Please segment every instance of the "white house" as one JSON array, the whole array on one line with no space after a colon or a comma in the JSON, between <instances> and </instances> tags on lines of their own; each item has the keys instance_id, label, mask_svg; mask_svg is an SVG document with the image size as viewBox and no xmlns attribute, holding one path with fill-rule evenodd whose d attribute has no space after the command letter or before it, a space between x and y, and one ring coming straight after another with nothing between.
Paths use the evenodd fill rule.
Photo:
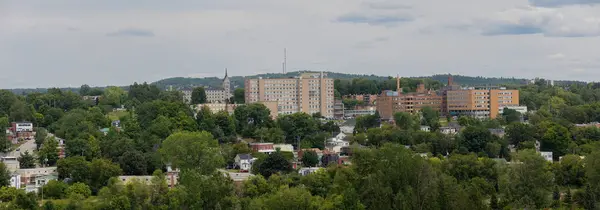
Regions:
<instances>
[{"instance_id":1,"label":"white house","mask_svg":"<svg viewBox=\"0 0 600 210\"><path fill-rule=\"evenodd\" d=\"M457 133L458 133L458 128L454 127L440 127L439 129L441 133L449 135L453 135Z\"/></svg>"},{"instance_id":2,"label":"white house","mask_svg":"<svg viewBox=\"0 0 600 210\"><path fill-rule=\"evenodd\" d=\"M354 126L340 126L340 131L343 133L353 133L354 129Z\"/></svg>"},{"instance_id":3,"label":"white house","mask_svg":"<svg viewBox=\"0 0 600 210\"><path fill-rule=\"evenodd\" d=\"M347 135L343 133L339 133L338 135L333 138L330 138L327 143L326 146L329 151L332 151L336 153L339 153L343 147L347 147L351 144L348 141L344 140L347 136Z\"/></svg>"},{"instance_id":4,"label":"white house","mask_svg":"<svg viewBox=\"0 0 600 210\"><path fill-rule=\"evenodd\" d=\"M33 124L30 122L17 122L19 123L14 123L15 131L18 132L29 132L33 131Z\"/></svg>"},{"instance_id":5,"label":"white house","mask_svg":"<svg viewBox=\"0 0 600 210\"><path fill-rule=\"evenodd\" d=\"M553 162L553 152L547 152L541 151L540 154L544 159L550 162Z\"/></svg>"},{"instance_id":6,"label":"white house","mask_svg":"<svg viewBox=\"0 0 600 210\"><path fill-rule=\"evenodd\" d=\"M11 175L10 182L10 186L15 188L20 189L21 187L21 177L18 173L14 173L12 174Z\"/></svg>"},{"instance_id":7,"label":"white house","mask_svg":"<svg viewBox=\"0 0 600 210\"><path fill-rule=\"evenodd\" d=\"M300 168L298 172L299 172L300 175L304 176L314 173L319 170L323 168L320 167L302 167L304 168Z\"/></svg>"},{"instance_id":8,"label":"white house","mask_svg":"<svg viewBox=\"0 0 600 210\"><path fill-rule=\"evenodd\" d=\"M234 160L235 161L235 165L240 168L240 171L245 172L251 171L253 159L251 155L249 154L237 154Z\"/></svg>"},{"instance_id":9,"label":"white house","mask_svg":"<svg viewBox=\"0 0 600 210\"><path fill-rule=\"evenodd\" d=\"M430 126L420 126L420 129L421 131L430 132Z\"/></svg>"}]
</instances>

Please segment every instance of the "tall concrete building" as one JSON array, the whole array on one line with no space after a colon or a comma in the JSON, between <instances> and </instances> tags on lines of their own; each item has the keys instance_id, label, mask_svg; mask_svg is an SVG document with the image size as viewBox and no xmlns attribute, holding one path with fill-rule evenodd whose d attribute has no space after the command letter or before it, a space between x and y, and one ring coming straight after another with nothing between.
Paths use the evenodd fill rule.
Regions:
<instances>
[{"instance_id":1,"label":"tall concrete building","mask_svg":"<svg viewBox=\"0 0 600 210\"><path fill-rule=\"evenodd\" d=\"M289 78L268 79L270 78L246 79L245 84L245 99L246 103L262 102L267 101L276 101L278 105L278 114L292 114L298 112L302 112L312 114L319 112L326 117L334 117L334 80L330 78L326 78L326 74L322 73L304 73L297 77Z\"/></svg>"},{"instance_id":2,"label":"tall concrete building","mask_svg":"<svg viewBox=\"0 0 600 210\"><path fill-rule=\"evenodd\" d=\"M500 107L512 107L519 106L519 90L507 90L505 87L491 86L468 87L464 88L454 84L450 76L448 85L443 91L444 98L442 111L452 116L464 115L479 118L489 118L493 119L498 116Z\"/></svg>"}]
</instances>

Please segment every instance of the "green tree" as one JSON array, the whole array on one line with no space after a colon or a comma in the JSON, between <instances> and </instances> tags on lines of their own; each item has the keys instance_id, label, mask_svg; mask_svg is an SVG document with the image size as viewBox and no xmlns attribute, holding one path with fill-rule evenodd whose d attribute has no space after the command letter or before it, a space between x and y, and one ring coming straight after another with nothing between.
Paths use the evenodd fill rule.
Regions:
<instances>
[{"instance_id":1,"label":"green tree","mask_svg":"<svg viewBox=\"0 0 600 210\"><path fill-rule=\"evenodd\" d=\"M119 107L123 104L126 97L126 94L124 90L119 87L114 86L110 86L105 88L101 98L100 103L104 105L109 105L113 107Z\"/></svg>"},{"instance_id":2,"label":"green tree","mask_svg":"<svg viewBox=\"0 0 600 210\"><path fill-rule=\"evenodd\" d=\"M194 104L202 104L206 103L206 93L204 88L202 87L197 87L192 90L191 103Z\"/></svg>"},{"instance_id":3,"label":"green tree","mask_svg":"<svg viewBox=\"0 0 600 210\"><path fill-rule=\"evenodd\" d=\"M0 162L0 187L5 187L10 185L10 182L11 174L7 167L4 163L5 162Z\"/></svg>"},{"instance_id":4,"label":"green tree","mask_svg":"<svg viewBox=\"0 0 600 210\"><path fill-rule=\"evenodd\" d=\"M234 119L229 113L225 111L220 111L222 112L219 112L214 115L215 125L219 127L223 132L226 137L236 136L235 120Z\"/></svg>"},{"instance_id":5,"label":"green tree","mask_svg":"<svg viewBox=\"0 0 600 210\"><path fill-rule=\"evenodd\" d=\"M25 153L21 153L21 155L18 159L20 167L20 168L24 169L31 168L35 168L35 157L27 151L23 152Z\"/></svg>"},{"instance_id":6,"label":"green tree","mask_svg":"<svg viewBox=\"0 0 600 210\"><path fill-rule=\"evenodd\" d=\"M278 144L279 143L283 143L285 140L285 135L284 131L277 127L270 128L262 127L264 128L257 129L255 134L257 139L262 142L269 142Z\"/></svg>"},{"instance_id":7,"label":"green tree","mask_svg":"<svg viewBox=\"0 0 600 210\"><path fill-rule=\"evenodd\" d=\"M535 140L535 129L530 125L517 122L515 122L508 125L505 130L506 133L505 136L509 143L514 145L517 146L522 142Z\"/></svg>"},{"instance_id":8,"label":"green tree","mask_svg":"<svg viewBox=\"0 0 600 210\"><path fill-rule=\"evenodd\" d=\"M59 158L58 149L58 143L54 137L51 137L46 139L46 140L43 144L38 153L38 159L40 164L43 165L47 165L52 166L56 164Z\"/></svg>"},{"instance_id":9,"label":"green tree","mask_svg":"<svg viewBox=\"0 0 600 210\"><path fill-rule=\"evenodd\" d=\"M135 150L130 150L132 151L127 151L120 157L118 162L121 168L122 168L125 175L146 175L147 173L147 161L146 161L143 153L139 151Z\"/></svg>"},{"instance_id":10,"label":"green tree","mask_svg":"<svg viewBox=\"0 0 600 210\"><path fill-rule=\"evenodd\" d=\"M396 112L394 115L394 121L396 125L402 129L409 129L407 130L414 129L418 129L416 128L420 125L415 121L414 115L413 117L410 113L404 112Z\"/></svg>"},{"instance_id":11,"label":"green tree","mask_svg":"<svg viewBox=\"0 0 600 210\"><path fill-rule=\"evenodd\" d=\"M39 127L37 128L36 129L36 133L34 138L35 140L36 146L36 150L39 150L46 139L48 135L47 131L45 128L41 128Z\"/></svg>"},{"instance_id":12,"label":"green tree","mask_svg":"<svg viewBox=\"0 0 600 210\"><path fill-rule=\"evenodd\" d=\"M65 197L65 190L70 187L65 183L61 181L55 180L51 180L42 188L43 190L44 198L61 199Z\"/></svg>"},{"instance_id":13,"label":"green tree","mask_svg":"<svg viewBox=\"0 0 600 210\"><path fill-rule=\"evenodd\" d=\"M585 171L583 163L584 162L579 156L575 155L564 155L560 162L553 164L553 169L556 181L556 183L562 186L570 186L579 187L583 186L585 178Z\"/></svg>"},{"instance_id":14,"label":"green tree","mask_svg":"<svg viewBox=\"0 0 600 210\"><path fill-rule=\"evenodd\" d=\"M430 107L427 106L423 108L422 107L421 111L423 118L423 122L422 124L429 126L430 126L431 129L435 131L436 130L440 127L440 121L439 123L440 117L440 113Z\"/></svg>"},{"instance_id":15,"label":"green tree","mask_svg":"<svg viewBox=\"0 0 600 210\"><path fill-rule=\"evenodd\" d=\"M469 126L462 131L460 138L461 138L460 145L468 149L468 151L477 153L485 150L487 143L493 140L493 136L489 130L481 126Z\"/></svg>"},{"instance_id":16,"label":"green tree","mask_svg":"<svg viewBox=\"0 0 600 210\"><path fill-rule=\"evenodd\" d=\"M89 85L85 84L81 86L79 90L79 94L83 96L87 96L90 91L91 91L91 87Z\"/></svg>"},{"instance_id":17,"label":"green tree","mask_svg":"<svg viewBox=\"0 0 600 210\"><path fill-rule=\"evenodd\" d=\"M250 209L271 209L275 210L296 209L317 209L320 207L320 203L323 202L321 197L316 196L312 196L308 190L304 188L293 187L291 188L284 188L279 190L273 194L267 196L263 198L253 200L250 205Z\"/></svg>"},{"instance_id":18,"label":"green tree","mask_svg":"<svg viewBox=\"0 0 600 210\"><path fill-rule=\"evenodd\" d=\"M554 122L550 122L546 121L547 122L540 123L537 127L538 132L541 137L540 142L541 144L540 149L543 151L552 151L555 159L566 154L568 150L568 146L571 141L572 137L569 131L566 127Z\"/></svg>"},{"instance_id":19,"label":"green tree","mask_svg":"<svg viewBox=\"0 0 600 210\"><path fill-rule=\"evenodd\" d=\"M305 113L294 113L294 114L282 116L277 119L277 122L279 126L284 132L286 136L286 143L296 143L297 138L303 139L318 132L318 125L316 120L309 115Z\"/></svg>"},{"instance_id":20,"label":"green tree","mask_svg":"<svg viewBox=\"0 0 600 210\"><path fill-rule=\"evenodd\" d=\"M319 163L319 159L315 151L306 151L303 153L302 160L302 165L306 167L315 167Z\"/></svg>"},{"instance_id":21,"label":"green tree","mask_svg":"<svg viewBox=\"0 0 600 210\"><path fill-rule=\"evenodd\" d=\"M234 94L233 98L234 103L239 104L244 104L245 102L245 93L244 88L237 88L234 90Z\"/></svg>"},{"instance_id":22,"label":"green tree","mask_svg":"<svg viewBox=\"0 0 600 210\"><path fill-rule=\"evenodd\" d=\"M107 185L110 178L117 176L122 175L122 169L116 164L109 160L105 159L94 159L88 164L89 172L89 181L87 182L89 186L94 193L98 192L102 187ZM78 170L77 168L73 170Z\"/></svg>"},{"instance_id":23,"label":"green tree","mask_svg":"<svg viewBox=\"0 0 600 210\"><path fill-rule=\"evenodd\" d=\"M203 170L197 169L185 169L181 175L180 185L185 188L181 188L185 191L185 204L188 208L186 209L235 209L238 203L234 188L233 181L228 177L224 176L221 172L213 171L208 174ZM176 208L181 208L180 206Z\"/></svg>"},{"instance_id":24,"label":"green tree","mask_svg":"<svg viewBox=\"0 0 600 210\"><path fill-rule=\"evenodd\" d=\"M31 107L27 105L24 101L18 100L16 100L10 107L9 114L10 112L10 118L13 122L26 121L31 121L34 119L33 115L33 111Z\"/></svg>"},{"instance_id":25,"label":"green tree","mask_svg":"<svg viewBox=\"0 0 600 210\"><path fill-rule=\"evenodd\" d=\"M45 210L56 210L57 208L52 201L46 201L43 205L42 209Z\"/></svg>"},{"instance_id":26,"label":"green tree","mask_svg":"<svg viewBox=\"0 0 600 210\"><path fill-rule=\"evenodd\" d=\"M73 182L87 182L89 179L89 175L90 175L88 162L86 161L84 157L78 156L73 157L69 157L61 159L57 162L57 171L60 179L71 178Z\"/></svg>"},{"instance_id":27,"label":"green tree","mask_svg":"<svg viewBox=\"0 0 600 210\"><path fill-rule=\"evenodd\" d=\"M288 173L292 171L293 170L291 165L285 157L279 152L275 152L271 154L268 157L262 161L255 162L256 166L256 172L263 176L263 177L268 178L272 175L278 173Z\"/></svg>"},{"instance_id":28,"label":"green tree","mask_svg":"<svg viewBox=\"0 0 600 210\"><path fill-rule=\"evenodd\" d=\"M521 118L521 114L517 111L513 109L510 109L505 107L502 114L502 117L507 124L509 124L515 122L519 122Z\"/></svg>"},{"instance_id":29,"label":"green tree","mask_svg":"<svg viewBox=\"0 0 600 210\"><path fill-rule=\"evenodd\" d=\"M265 127L269 128L273 126L273 121L270 115L271 113L269 109L265 105L258 103L253 103L251 104L241 105L237 107L234 111L234 116L236 124L237 133L247 138L255 137L254 135L257 129Z\"/></svg>"},{"instance_id":30,"label":"green tree","mask_svg":"<svg viewBox=\"0 0 600 210\"><path fill-rule=\"evenodd\" d=\"M74 184L70 186L65 190L65 195L66 193L67 197L73 197L73 194L78 194L86 198L90 196L91 196L91 192L90 187L83 183L74 183Z\"/></svg>"},{"instance_id":31,"label":"green tree","mask_svg":"<svg viewBox=\"0 0 600 210\"><path fill-rule=\"evenodd\" d=\"M189 169L197 169L204 174L210 174L218 168L225 164L223 158L220 154L220 151L218 143L210 133L204 131L202 132L177 132L168 137L163 143L160 152L165 163L171 163L174 168Z\"/></svg>"},{"instance_id":32,"label":"green tree","mask_svg":"<svg viewBox=\"0 0 600 210\"><path fill-rule=\"evenodd\" d=\"M510 165L507 176L502 179L501 186L503 193L503 198L515 208L535 208L537 209L546 207L549 203L549 200L553 185L553 175L551 171L549 171L548 162L542 157L532 150L526 150L518 152L516 159L522 162L522 164L514 164Z\"/></svg>"}]
</instances>

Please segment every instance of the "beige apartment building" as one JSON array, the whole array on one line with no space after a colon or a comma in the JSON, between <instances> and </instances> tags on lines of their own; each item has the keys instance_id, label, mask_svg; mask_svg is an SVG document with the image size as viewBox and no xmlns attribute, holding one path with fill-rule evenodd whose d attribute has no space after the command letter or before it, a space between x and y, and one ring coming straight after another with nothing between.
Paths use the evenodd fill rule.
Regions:
<instances>
[{"instance_id":1,"label":"beige apartment building","mask_svg":"<svg viewBox=\"0 0 600 210\"><path fill-rule=\"evenodd\" d=\"M472 116L478 118L489 118L494 119L498 117L500 107L515 107L519 106L519 91L507 89L503 87L491 86L469 87L463 88L454 84L452 78L449 76L448 85L443 92L444 97L442 110L452 116L463 115Z\"/></svg>"},{"instance_id":2,"label":"beige apartment building","mask_svg":"<svg viewBox=\"0 0 600 210\"><path fill-rule=\"evenodd\" d=\"M273 101L277 102L278 110L279 115L292 114L298 112L302 112L312 114L319 112L326 117L333 117L334 113L334 80L330 78L326 78L326 74L322 73L304 73L299 76L292 78L282 78L272 79L268 78L246 79L245 84L245 99L246 103L264 102Z\"/></svg>"}]
</instances>

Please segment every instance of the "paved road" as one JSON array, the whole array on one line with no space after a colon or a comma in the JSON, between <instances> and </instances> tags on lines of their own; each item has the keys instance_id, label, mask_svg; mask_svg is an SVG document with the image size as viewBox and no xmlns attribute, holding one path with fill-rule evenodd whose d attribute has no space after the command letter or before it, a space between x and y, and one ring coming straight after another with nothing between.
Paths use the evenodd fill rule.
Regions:
<instances>
[{"instance_id":1,"label":"paved road","mask_svg":"<svg viewBox=\"0 0 600 210\"><path fill-rule=\"evenodd\" d=\"M32 138L31 140L27 140L16 150L9 153L9 156L18 157L20 157L21 153L23 153L26 151L27 151L31 154L33 154L36 148L35 140ZM20 151L17 151L18 150Z\"/></svg>"}]
</instances>

